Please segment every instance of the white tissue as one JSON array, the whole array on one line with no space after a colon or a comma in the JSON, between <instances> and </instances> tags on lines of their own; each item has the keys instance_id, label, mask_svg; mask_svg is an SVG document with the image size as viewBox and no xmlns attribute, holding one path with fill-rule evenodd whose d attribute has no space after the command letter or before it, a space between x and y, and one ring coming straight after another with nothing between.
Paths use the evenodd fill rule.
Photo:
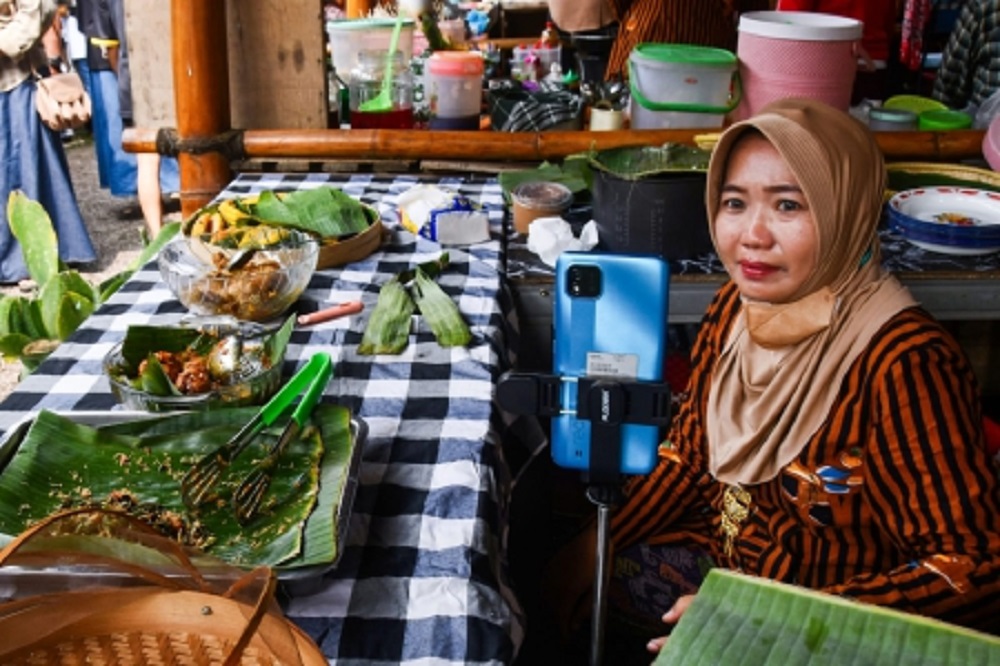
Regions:
<instances>
[{"instance_id":1,"label":"white tissue","mask_svg":"<svg viewBox=\"0 0 1000 666\"><path fill-rule=\"evenodd\" d=\"M558 256L565 251L584 251L589 250L596 246L598 241L598 234L595 221L591 220L585 224L581 231L579 238L574 237L570 224L558 216L537 218L530 223L527 245L528 249L538 255L545 264L554 267Z\"/></svg>"}]
</instances>

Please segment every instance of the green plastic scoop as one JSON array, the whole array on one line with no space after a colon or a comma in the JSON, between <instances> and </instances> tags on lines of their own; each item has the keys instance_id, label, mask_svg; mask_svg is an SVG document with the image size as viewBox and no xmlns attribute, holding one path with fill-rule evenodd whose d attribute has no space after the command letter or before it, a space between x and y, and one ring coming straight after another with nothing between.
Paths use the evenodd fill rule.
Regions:
<instances>
[{"instance_id":1,"label":"green plastic scoop","mask_svg":"<svg viewBox=\"0 0 1000 666\"><path fill-rule=\"evenodd\" d=\"M404 18L403 14L397 14L396 20L390 40L384 76L382 80L381 90L377 96L360 104L359 110L363 112L384 112L392 109L391 89L393 80L393 60L396 50Z\"/></svg>"}]
</instances>

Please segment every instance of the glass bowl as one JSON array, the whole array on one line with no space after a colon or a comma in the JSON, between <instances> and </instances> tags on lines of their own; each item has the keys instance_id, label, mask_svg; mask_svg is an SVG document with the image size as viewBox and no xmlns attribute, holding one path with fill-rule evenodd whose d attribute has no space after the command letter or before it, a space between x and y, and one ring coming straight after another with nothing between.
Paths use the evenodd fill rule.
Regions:
<instances>
[{"instance_id":1,"label":"glass bowl","mask_svg":"<svg viewBox=\"0 0 1000 666\"><path fill-rule=\"evenodd\" d=\"M316 268L320 246L313 237L303 232L291 231L280 245L238 256L236 251L209 245L187 237L177 237L164 246L159 254L158 263L161 275L172 292L187 309L196 315L230 315L240 320L262 322L270 320L284 313L302 294Z\"/></svg>"},{"instance_id":2,"label":"glass bowl","mask_svg":"<svg viewBox=\"0 0 1000 666\"><path fill-rule=\"evenodd\" d=\"M212 353L219 353L227 367L224 377L217 380L213 387L202 392L177 395L158 395L144 390L136 376L138 372L126 358L123 352L124 341L117 342L104 358L103 367L113 394L126 409L155 412L204 410L217 408L262 405L277 392L282 383L282 366L285 354L284 346L270 358L266 352L267 337L262 335L259 329L252 329L235 322L232 327L221 327L213 331L221 342L214 347ZM165 333L176 327L163 327Z\"/></svg>"}]
</instances>

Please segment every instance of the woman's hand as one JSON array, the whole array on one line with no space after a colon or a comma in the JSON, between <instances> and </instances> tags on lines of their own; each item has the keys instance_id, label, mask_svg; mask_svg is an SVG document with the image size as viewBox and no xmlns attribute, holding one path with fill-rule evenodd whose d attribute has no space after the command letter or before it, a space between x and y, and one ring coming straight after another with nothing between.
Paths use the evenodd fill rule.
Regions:
<instances>
[{"instance_id":1,"label":"woman's hand","mask_svg":"<svg viewBox=\"0 0 1000 666\"><path fill-rule=\"evenodd\" d=\"M685 595L678 598L674 605L663 615L662 620L665 624L675 625L680 619L696 596L694 595ZM646 647L649 652L657 655L662 649L666 643L668 636L662 636L653 639L648 642Z\"/></svg>"}]
</instances>

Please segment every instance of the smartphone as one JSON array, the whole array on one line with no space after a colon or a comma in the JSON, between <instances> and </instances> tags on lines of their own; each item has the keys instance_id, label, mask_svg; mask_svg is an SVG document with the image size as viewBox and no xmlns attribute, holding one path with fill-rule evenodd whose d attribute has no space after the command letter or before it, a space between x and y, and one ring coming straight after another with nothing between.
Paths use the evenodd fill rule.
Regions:
<instances>
[{"instance_id":1,"label":"smartphone","mask_svg":"<svg viewBox=\"0 0 1000 666\"><path fill-rule=\"evenodd\" d=\"M662 382L667 339L669 265L664 259L653 255L613 253L565 252L557 259L553 325L553 354L554 374L560 378L560 414L552 418L551 451L555 464L568 469L589 470L591 459L591 422L576 416L579 377L596 377L628 382L637 381ZM645 474L653 469L661 436L660 428L654 425L625 423L621 426L620 439L622 449L620 457L621 474Z\"/></svg>"}]
</instances>

